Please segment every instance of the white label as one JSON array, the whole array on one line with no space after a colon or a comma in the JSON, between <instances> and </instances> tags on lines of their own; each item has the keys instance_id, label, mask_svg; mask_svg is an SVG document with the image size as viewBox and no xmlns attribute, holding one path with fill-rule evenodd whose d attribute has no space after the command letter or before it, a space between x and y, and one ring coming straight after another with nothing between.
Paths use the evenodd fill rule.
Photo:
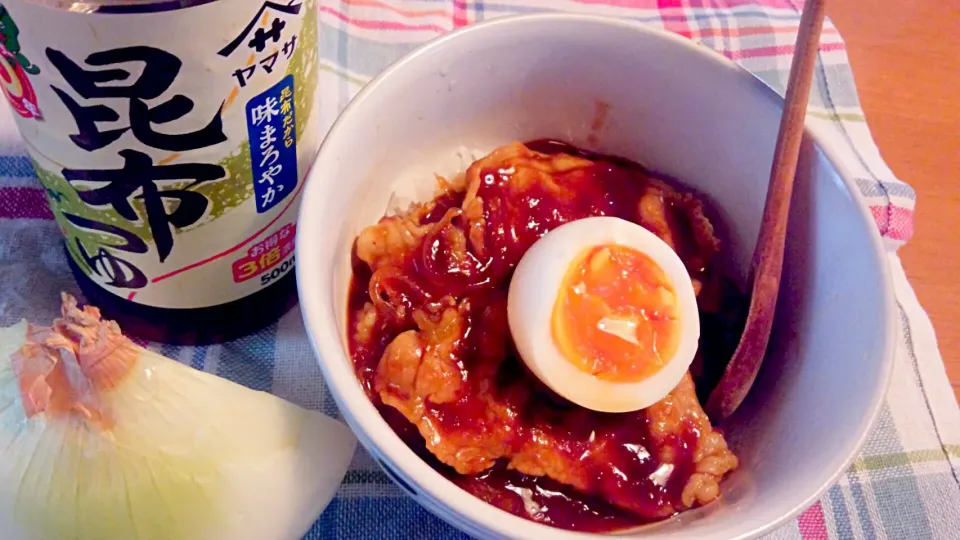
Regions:
<instances>
[{"instance_id":1,"label":"white label","mask_svg":"<svg viewBox=\"0 0 960 540\"><path fill-rule=\"evenodd\" d=\"M317 9L315 0L220 0L193 7L153 13L76 13L20 1L0 0L0 79L72 257L85 274L108 291L141 304L167 308L194 308L223 304L257 292L292 270L295 220L303 179L316 153L320 135L313 116L317 91Z\"/></svg>"}]
</instances>

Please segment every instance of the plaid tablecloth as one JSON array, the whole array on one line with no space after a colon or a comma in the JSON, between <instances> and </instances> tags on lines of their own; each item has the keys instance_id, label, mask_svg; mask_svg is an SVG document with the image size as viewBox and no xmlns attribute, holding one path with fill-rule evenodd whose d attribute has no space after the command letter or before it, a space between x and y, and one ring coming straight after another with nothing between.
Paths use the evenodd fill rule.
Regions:
<instances>
[{"instance_id":1,"label":"plaid tablecloth","mask_svg":"<svg viewBox=\"0 0 960 540\"><path fill-rule=\"evenodd\" d=\"M829 138L856 179L890 251L889 260L894 275L901 330L893 382L878 423L861 457L828 494L796 520L769 536L776 539L877 538L960 538L960 413L945 374L931 325L904 275L895 249L911 237L915 193L888 170L871 138L858 101L844 43L829 21L822 36L821 51L809 116ZM492 17L543 10L563 10L623 17L670 30L714 48L783 92L799 19L800 0L589 0L538 2L531 0L468 1L464 0L320 0L321 121L327 128L355 93L390 62L424 42L454 28ZM67 267L57 231L6 107L0 111L0 325L22 318L49 320L56 312L59 290L77 291ZM268 329L231 343L203 348L153 345L154 349L190 365L337 417L337 409L327 392L304 333L299 312L294 310ZM424 511L394 486L363 451L359 449L338 495L308 535L307 539L396 537L434 539L464 536Z\"/></svg>"}]
</instances>

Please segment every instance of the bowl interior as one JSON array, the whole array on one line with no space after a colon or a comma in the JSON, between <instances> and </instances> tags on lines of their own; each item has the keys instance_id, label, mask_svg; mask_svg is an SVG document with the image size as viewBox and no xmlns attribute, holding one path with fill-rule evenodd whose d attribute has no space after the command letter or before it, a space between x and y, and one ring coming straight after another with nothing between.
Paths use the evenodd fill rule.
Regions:
<instances>
[{"instance_id":1,"label":"bowl interior","mask_svg":"<svg viewBox=\"0 0 960 540\"><path fill-rule=\"evenodd\" d=\"M298 243L298 277L307 326L329 385L344 414L368 449L407 483L419 501L453 523L477 535L533 537L545 534L541 526L509 516L458 490L409 452L367 401L354 377L344 343L350 249L357 233L392 209L431 195L435 174L452 175L494 147L511 141L553 137L599 151L631 158L702 193L715 207L730 274L743 283L758 230L782 101L759 81L714 54L680 38L628 23L588 17L552 15L493 21L440 39L396 64L366 88L335 124L311 173L302 204ZM721 502L633 534L659 537L740 538L766 531L803 509L837 477L857 452L878 410L892 361L892 313L885 265L873 223L826 151L809 135L803 147L791 217L784 278L771 348L758 381L743 408L725 428L742 467L724 482Z\"/></svg>"}]
</instances>

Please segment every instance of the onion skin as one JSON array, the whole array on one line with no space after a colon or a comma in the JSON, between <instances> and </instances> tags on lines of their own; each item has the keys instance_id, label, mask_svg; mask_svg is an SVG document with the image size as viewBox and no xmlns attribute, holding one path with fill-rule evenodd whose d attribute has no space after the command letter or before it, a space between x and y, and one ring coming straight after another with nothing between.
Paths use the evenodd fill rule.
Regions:
<instances>
[{"instance_id":1,"label":"onion skin","mask_svg":"<svg viewBox=\"0 0 960 540\"><path fill-rule=\"evenodd\" d=\"M322 415L189 367L145 349L124 338L115 323L101 320L95 308L80 309L73 298L65 295L62 315L49 328L23 323L0 330L0 528L4 540L126 540L133 539L180 540L292 540L301 538L333 497L351 459L357 441L346 426Z\"/></svg>"}]
</instances>

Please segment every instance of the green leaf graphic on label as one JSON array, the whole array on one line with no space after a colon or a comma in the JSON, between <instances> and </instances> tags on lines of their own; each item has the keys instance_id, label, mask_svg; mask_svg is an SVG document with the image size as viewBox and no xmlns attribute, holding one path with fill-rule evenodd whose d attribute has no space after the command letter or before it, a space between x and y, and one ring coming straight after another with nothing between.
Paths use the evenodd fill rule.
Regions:
<instances>
[{"instance_id":1,"label":"green leaf graphic on label","mask_svg":"<svg viewBox=\"0 0 960 540\"><path fill-rule=\"evenodd\" d=\"M298 45L288 65L287 74L292 74L295 79L295 92L296 128L297 140L301 140L308 121L311 121L312 110L315 102L318 58L317 37L317 9L315 0L309 0L305 5L305 12L300 33L298 37ZM308 167L301 167L302 172Z\"/></svg>"},{"instance_id":2,"label":"green leaf graphic on label","mask_svg":"<svg viewBox=\"0 0 960 540\"><path fill-rule=\"evenodd\" d=\"M117 243L117 238L77 227L64 218L64 213L120 227L134 234L145 242L152 243L149 227L145 220L131 221L124 219L111 206L93 207L80 200L75 189L61 175L42 168L34 160L33 165L47 194L48 201L74 260L83 267L85 273L90 271L78 255L75 244L78 239L88 252ZM178 235L195 230L213 221L242 204L253 195L249 146L246 141L240 148L217 163L227 172L223 179L202 184L191 189L207 196L210 206L204 218L189 227L182 229L174 228L173 232ZM139 216L146 215L142 201L134 197L130 201ZM190 181L178 182L164 182L163 189L185 188Z\"/></svg>"},{"instance_id":3,"label":"green leaf graphic on label","mask_svg":"<svg viewBox=\"0 0 960 540\"><path fill-rule=\"evenodd\" d=\"M111 207L94 208L81 201L73 187L60 175L42 168L33 160L33 165L38 177L46 192L48 201L57 223L65 238L67 247L72 257L89 276L90 271L84 259L76 251L77 239L89 252L99 245L111 245L118 241L115 237L78 228L71 223L64 217L64 212L87 219L117 225L122 223L124 228L144 240L149 240L149 230L143 222L133 223L121 218ZM134 205L140 213L143 207L135 200Z\"/></svg>"},{"instance_id":4,"label":"green leaf graphic on label","mask_svg":"<svg viewBox=\"0 0 960 540\"><path fill-rule=\"evenodd\" d=\"M13 20L5 6L0 3L0 44L7 53L15 59L25 72L34 75L40 72L39 67L33 64L23 55L19 41L19 28Z\"/></svg>"},{"instance_id":5,"label":"green leaf graphic on label","mask_svg":"<svg viewBox=\"0 0 960 540\"><path fill-rule=\"evenodd\" d=\"M223 167L227 175L224 179L199 185L192 190L203 194L210 200L211 208L205 218L185 230L189 231L201 227L205 224L217 219L229 211L239 206L249 198L253 193L249 143L245 141L240 148L223 159L217 164Z\"/></svg>"}]
</instances>

